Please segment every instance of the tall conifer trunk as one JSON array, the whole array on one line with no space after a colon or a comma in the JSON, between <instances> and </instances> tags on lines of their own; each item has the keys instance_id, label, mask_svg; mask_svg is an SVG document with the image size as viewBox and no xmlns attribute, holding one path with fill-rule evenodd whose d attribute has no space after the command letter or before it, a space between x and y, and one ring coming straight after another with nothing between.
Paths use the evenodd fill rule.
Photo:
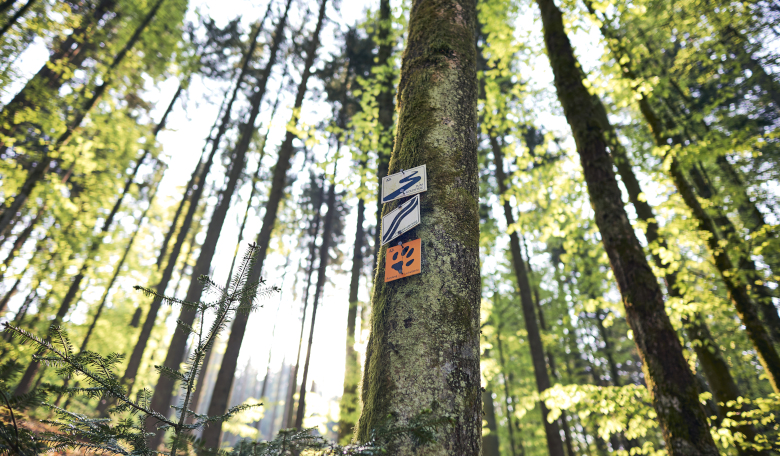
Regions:
<instances>
[{"instance_id":1,"label":"tall conifer trunk","mask_svg":"<svg viewBox=\"0 0 780 456\"><path fill-rule=\"evenodd\" d=\"M306 356L296 413L295 428L302 429L302 425L305 412L305 400L307 383L316 318L319 301L323 293L326 278L326 274L329 258L330 241L332 237L332 232L336 209L335 183L331 182L327 200L328 211L326 213L323 224L322 238L319 251L319 262L317 279L314 297L311 323Z\"/></svg>"},{"instance_id":2,"label":"tall conifer trunk","mask_svg":"<svg viewBox=\"0 0 780 456\"><path fill-rule=\"evenodd\" d=\"M358 305L358 295L363 266L363 245L365 234L363 226L365 215L365 203L362 198L358 200L355 242L353 253L351 276L349 292L349 305L347 319L346 353L344 387L340 404L338 431L338 441L344 443L351 439L356 425L359 404L358 395L358 386L360 379L360 369L357 352L354 348Z\"/></svg>"},{"instance_id":3,"label":"tall conifer trunk","mask_svg":"<svg viewBox=\"0 0 780 456\"><path fill-rule=\"evenodd\" d=\"M495 410L491 389L487 388L482 393L482 398L484 413L484 418L487 424L488 434L482 436L482 452L483 456L500 456L499 447L499 440L496 421Z\"/></svg>"},{"instance_id":4,"label":"tall conifer trunk","mask_svg":"<svg viewBox=\"0 0 780 456\"><path fill-rule=\"evenodd\" d=\"M293 142L295 135L288 129L285 139L280 147L278 160L274 169L269 197L265 206L265 212L261 229L257 239L258 255L248 278L250 283L259 279L275 225L279 209L287 184L287 174L293 154ZM229 393L233 383L238 357L249 316L240 313L235 316L225 352L214 388L208 414L214 416L224 414L228 408ZM317 23L306 53L304 68L293 108L293 122L297 124L297 113L301 108L319 44L320 35L324 20L327 0L321 0ZM203 434L204 442L207 448L219 448L222 433L220 424L205 429Z\"/></svg>"},{"instance_id":5,"label":"tall conifer trunk","mask_svg":"<svg viewBox=\"0 0 780 456\"><path fill-rule=\"evenodd\" d=\"M202 196L206 186L206 180L210 172L217 151L220 147L221 141L229 126L233 107L248 72L251 59L257 44L257 30L247 52L242 59L242 65L235 86L225 109L216 134L210 141L211 149L206 161L200 169L197 181L194 185L193 193L189 199L189 207L179 231L161 279L156 288L156 292L160 295L164 295L172 276L179 255L191 226ZM123 377L124 381L132 385L141 363L144 352L156 320L161 304L160 299L154 299L151 305L137 342L132 353ZM109 401L102 401L98 409L104 414Z\"/></svg>"},{"instance_id":6,"label":"tall conifer trunk","mask_svg":"<svg viewBox=\"0 0 780 456\"><path fill-rule=\"evenodd\" d=\"M597 118L597 113L590 94L582 82L583 76L564 28L562 14L552 0L536 0L540 8L547 52L553 71L557 93L574 136L598 227L625 305L627 321L632 330L639 354L642 360L647 384L670 455L715 455L720 454L710 434L706 415L699 401L695 379L682 353L682 347L665 311L661 290L626 214L607 149L606 133Z\"/></svg>"},{"instance_id":7,"label":"tall conifer trunk","mask_svg":"<svg viewBox=\"0 0 780 456\"><path fill-rule=\"evenodd\" d=\"M522 309L534 371L538 393L543 392L551 387L551 382L545 358L545 349L542 341L530 284L527 271L522 256L518 231L510 232L510 251ZM549 412L543 401L539 401L539 405L545 430L547 446L550 456L564 456L564 451L557 422L548 422L547 416ZM503 167L503 152L494 133L490 133L490 142L494 157L495 173L500 195L508 194L507 177ZM515 220L509 200L504 200L503 205L504 216L508 227L514 226Z\"/></svg>"},{"instance_id":8,"label":"tall conifer trunk","mask_svg":"<svg viewBox=\"0 0 780 456\"><path fill-rule=\"evenodd\" d=\"M255 130L255 124L265 94L267 83L283 38L290 1L288 1L288 8L277 26L269 59L252 94L250 101L251 107L249 117L244 125L237 145L232 155L227 185L220 195L208 226L207 233L192 275L194 277L208 274L220 234L230 206L230 202L245 168L246 158ZM186 353L186 343L190 332L177 330L174 334L168 349L164 365L176 371ZM163 410L170 402L175 382L170 376L160 375L151 403L152 409ZM190 282L185 300L192 302L200 301L203 289L200 282L194 280ZM177 320L188 326L193 324L197 313L192 309L183 307ZM159 431L151 441L151 447L156 448L162 443L163 433ZM252 49L256 46L258 36L264 25L262 21L256 27L252 42ZM146 426L148 432L154 432L156 423L148 419ZM247 56L247 61L253 58L251 51ZM269 4L264 19L268 16Z\"/></svg>"},{"instance_id":9,"label":"tall conifer trunk","mask_svg":"<svg viewBox=\"0 0 780 456\"><path fill-rule=\"evenodd\" d=\"M423 448L415 446L407 436L393 443L392 451L397 455L426 454L480 455L481 449L481 429L482 417L479 358L479 315L481 288L478 249L479 242L477 132L476 24L476 2L471 0L415 0L411 6L407 39L398 91L399 121L388 173L427 164L429 190L421 195L421 224L398 237L392 244L420 237L422 244L422 274L384 283L386 247L380 248L372 305L371 333L367 350L362 392L364 406L357 430L357 441L365 441L386 416L392 414L399 423L405 424L426 409L453 417L453 424L437 429L437 441ZM383 215L397 207L402 199L384 205Z\"/></svg>"},{"instance_id":10,"label":"tall conifer trunk","mask_svg":"<svg viewBox=\"0 0 780 456\"><path fill-rule=\"evenodd\" d=\"M316 246L316 240L319 235L321 220L321 208L324 196L324 182L322 185L316 184L316 179L313 173L311 176L311 187L318 185L316 197L312 195L314 202L314 214L309 228L311 239L309 246L309 262L306 273L306 282L301 317L301 326L299 338L299 343L296 358L296 364L291 369L291 379L286 398L286 404L282 427L289 428L294 427L295 405L294 399L297 383L297 377L300 365L300 361L305 331L306 315L309 300L311 281L314 269L314 264L317 255Z\"/></svg>"}]
</instances>

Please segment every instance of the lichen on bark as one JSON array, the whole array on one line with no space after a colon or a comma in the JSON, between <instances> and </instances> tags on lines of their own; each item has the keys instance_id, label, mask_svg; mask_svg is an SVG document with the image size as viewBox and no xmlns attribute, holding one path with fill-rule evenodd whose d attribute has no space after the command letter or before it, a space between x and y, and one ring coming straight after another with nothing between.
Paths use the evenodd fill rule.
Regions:
<instances>
[{"instance_id":1,"label":"lichen on bark","mask_svg":"<svg viewBox=\"0 0 780 456\"><path fill-rule=\"evenodd\" d=\"M364 406L356 433L357 439L364 442L387 417L403 425L426 410L451 418L452 424L439 428L436 442L417 448L409 437L402 437L392 443L393 454L440 454L479 455L481 448L481 407L479 361L479 308L480 300L477 138L477 87L474 34L477 4L472 0L415 0L411 8L407 46L404 54L398 93L399 122L389 173L427 164L428 191L421 195L421 224L392 242L421 238L422 242L422 274L387 283L383 282L386 245L380 250L372 304L371 335L368 346L362 392ZM387 214L405 199L385 204L382 214Z\"/></svg>"}]
</instances>

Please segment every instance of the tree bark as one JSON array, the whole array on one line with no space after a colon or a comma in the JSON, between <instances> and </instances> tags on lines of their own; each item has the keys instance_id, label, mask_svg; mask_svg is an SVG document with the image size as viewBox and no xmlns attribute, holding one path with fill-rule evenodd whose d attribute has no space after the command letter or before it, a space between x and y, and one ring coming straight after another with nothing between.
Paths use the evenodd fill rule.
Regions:
<instances>
[{"instance_id":1,"label":"tree bark","mask_svg":"<svg viewBox=\"0 0 780 456\"><path fill-rule=\"evenodd\" d=\"M510 232L510 250L512 257L512 263L521 303L521 307L528 336L528 343L530 350L538 393L542 393L551 387L551 383L545 358L545 351L540 332L528 274L522 256L518 231L517 230ZM564 451L557 422L548 422L547 416L549 412L544 402L540 400L539 405L545 432L547 445L550 456L564 456ZM489 138L496 168L495 173L500 195L506 195L508 191L506 174L503 167L504 155L495 135L492 131ZM513 213L508 199L504 199L502 204L507 226L512 227L515 222Z\"/></svg>"},{"instance_id":2,"label":"tree bark","mask_svg":"<svg viewBox=\"0 0 780 456\"><path fill-rule=\"evenodd\" d=\"M626 310L626 319L633 332L635 342L642 361L647 384L670 455L715 455L720 454L710 434L706 415L699 401L695 379L682 353L682 347L665 311L661 290L626 214L607 150L607 142L590 94L582 82L583 75L564 29L562 14L552 0L537 0L541 12L547 53L553 70L556 89L566 117L574 135L595 216Z\"/></svg>"},{"instance_id":3,"label":"tree bark","mask_svg":"<svg viewBox=\"0 0 780 456\"><path fill-rule=\"evenodd\" d=\"M347 318L346 354L345 367L345 374L343 392L340 402L340 410L338 428L338 441L345 444L352 438L359 408L358 387L361 375L357 351L354 349L358 304L358 295L363 266L363 245L365 234L363 226L365 215L365 203L363 199L358 200L355 242L353 254L349 296L349 308Z\"/></svg>"},{"instance_id":4,"label":"tree bark","mask_svg":"<svg viewBox=\"0 0 780 456\"><path fill-rule=\"evenodd\" d=\"M371 335L368 343L362 392L364 406L357 429L357 440L363 442L385 417L391 413L399 424L407 424L425 409L430 409L434 415L455 417L453 424L436 429L436 442L424 447L416 447L408 436L400 437L390 447L394 454L444 454L477 455L481 452L481 428L482 416L479 363L479 314L481 291L478 251L479 233L478 199L477 120L476 107L478 96L474 34L476 30L476 2L469 0L415 0L411 6L406 50L404 54L398 91L399 117L396 139L388 173L427 164L429 189L421 195L421 224L398 237L393 243L420 238L422 243L422 274L387 283L383 283L386 248L380 249L372 303ZM398 200L384 205L384 215L405 201Z\"/></svg>"},{"instance_id":5,"label":"tree bark","mask_svg":"<svg viewBox=\"0 0 780 456\"><path fill-rule=\"evenodd\" d=\"M392 58L395 42L391 35L392 31L392 22L390 0L380 0L378 31L377 38L379 45L377 56L377 63L386 68L382 71L375 72L381 90L377 96L379 135L377 154L377 178L378 186L376 220L377 220L374 236L374 272L378 269L378 260L381 243L380 238L380 224L382 211L381 194L381 181L388 173L390 158L394 145L393 117L395 110L393 93L395 93L394 81L395 71L387 71L388 68L395 68Z\"/></svg>"},{"instance_id":6,"label":"tree bark","mask_svg":"<svg viewBox=\"0 0 780 456\"><path fill-rule=\"evenodd\" d=\"M280 148L278 160L273 172L272 183L261 230L257 237L258 255L250 273L249 282L259 280L265 258L277 217L279 208L287 183L287 173L293 153L293 142L295 135L288 129L285 139ZM233 322L226 350L217 378L208 412L211 416L224 414L227 410L229 393L233 382L238 356L248 320L248 314L237 314ZM293 122L297 121L297 113L301 108L319 44L320 34L323 24L327 0L321 0L320 9L316 27L308 47L302 75L293 109ZM217 425L204 430L203 439L207 448L218 448L221 438L221 426ZM281 28L276 35L282 36Z\"/></svg>"}]
</instances>

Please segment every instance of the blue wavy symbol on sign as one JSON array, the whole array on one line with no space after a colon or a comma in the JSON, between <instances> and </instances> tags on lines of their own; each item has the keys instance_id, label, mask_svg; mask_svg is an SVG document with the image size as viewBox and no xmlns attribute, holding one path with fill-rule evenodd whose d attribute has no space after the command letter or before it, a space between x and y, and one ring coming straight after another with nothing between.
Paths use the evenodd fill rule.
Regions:
<instances>
[{"instance_id":1,"label":"blue wavy symbol on sign","mask_svg":"<svg viewBox=\"0 0 780 456\"><path fill-rule=\"evenodd\" d=\"M383 244L387 242L390 239L392 239L397 231L402 220L416 208L419 203L419 198L412 199L410 205L402 210L395 216L391 222L387 231L383 237Z\"/></svg>"},{"instance_id":2,"label":"blue wavy symbol on sign","mask_svg":"<svg viewBox=\"0 0 780 456\"><path fill-rule=\"evenodd\" d=\"M410 173L399 181L400 184L406 184L395 191L384 197L382 202L384 203L392 200L403 194L406 190L410 188L422 180L422 176L416 176L419 171L415 171Z\"/></svg>"}]
</instances>

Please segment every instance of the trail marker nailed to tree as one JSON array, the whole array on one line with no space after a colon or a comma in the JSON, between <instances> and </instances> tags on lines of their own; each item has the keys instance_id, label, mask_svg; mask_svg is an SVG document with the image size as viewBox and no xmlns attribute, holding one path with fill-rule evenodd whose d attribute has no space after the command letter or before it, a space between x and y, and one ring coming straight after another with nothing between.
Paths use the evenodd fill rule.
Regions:
<instances>
[{"instance_id":1,"label":"trail marker nailed to tree","mask_svg":"<svg viewBox=\"0 0 780 456\"><path fill-rule=\"evenodd\" d=\"M382 245L386 244L420 223L420 195L415 195L412 199L408 200L386 215L382 217L381 234L381 241Z\"/></svg>"},{"instance_id":2,"label":"trail marker nailed to tree","mask_svg":"<svg viewBox=\"0 0 780 456\"><path fill-rule=\"evenodd\" d=\"M382 181L382 203L386 203L400 198L410 196L427 191L427 182L426 165L422 165L417 167L402 171L398 173L386 176Z\"/></svg>"},{"instance_id":3,"label":"trail marker nailed to tree","mask_svg":"<svg viewBox=\"0 0 780 456\"><path fill-rule=\"evenodd\" d=\"M395 247L388 248L385 259L386 260L385 271L385 282L393 281L405 277L421 273L421 239L416 239Z\"/></svg>"}]
</instances>

